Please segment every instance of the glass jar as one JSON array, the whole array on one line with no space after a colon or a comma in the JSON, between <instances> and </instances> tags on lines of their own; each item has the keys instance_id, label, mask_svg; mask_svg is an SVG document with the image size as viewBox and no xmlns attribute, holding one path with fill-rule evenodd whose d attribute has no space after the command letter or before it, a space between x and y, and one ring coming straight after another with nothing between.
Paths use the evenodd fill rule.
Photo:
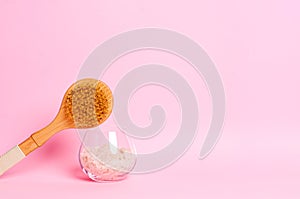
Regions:
<instances>
[{"instance_id":1,"label":"glass jar","mask_svg":"<svg viewBox=\"0 0 300 199\"><path fill-rule=\"evenodd\" d=\"M122 132L119 128L114 125L105 125L105 123L99 127L91 129L88 129L81 133L82 137L82 144L80 148L79 157L81 167L84 173L91 179L98 182L117 181L125 179L135 166L136 162L136 153L134 145L126 134Z\"/></svg>"}]
</instances>

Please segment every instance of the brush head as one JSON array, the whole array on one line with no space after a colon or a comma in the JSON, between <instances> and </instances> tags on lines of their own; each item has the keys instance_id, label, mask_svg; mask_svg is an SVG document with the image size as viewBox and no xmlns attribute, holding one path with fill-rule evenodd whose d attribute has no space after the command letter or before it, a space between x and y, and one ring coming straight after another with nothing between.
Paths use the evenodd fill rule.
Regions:
<instances>
[{"instance_id":1,"label":"brush head","mask_svg":"<svg viewBox=\"0 0 300 199\"><path fill-rule=\"evenodd\" d=\"M67 122L68 121L73 128L90 128L95 127L99 125L105 121L110 115L112 111L113 103L113 96L111 91L108 86L104 83L98 80L94 79L83 79L74 83L67 91L64 97L62 104L61 111L64 115Z\"/></svg>"}]
</instances>

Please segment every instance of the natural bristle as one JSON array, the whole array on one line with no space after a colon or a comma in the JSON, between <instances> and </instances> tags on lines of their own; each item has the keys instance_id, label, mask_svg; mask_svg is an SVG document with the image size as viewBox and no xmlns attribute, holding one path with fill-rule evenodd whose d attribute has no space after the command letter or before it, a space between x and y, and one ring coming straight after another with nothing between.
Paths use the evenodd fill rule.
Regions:
<instances>
[{"instance_id":1,"label":"natural bristle","mask_svg":"<svg viewBox=\"0 0 300 199\"><path fill-rule=\"evenodd\" d=\"M71 120L74 122L75 128L90 128L98 126L102 123L108 118L111 113L113 104L113 97L111 91L107 85L100 81L93 79L84 79L77 82L70 87L65 96L64 101L65 106L64 111L69 121Z\"/></svg>"}]
</instances>

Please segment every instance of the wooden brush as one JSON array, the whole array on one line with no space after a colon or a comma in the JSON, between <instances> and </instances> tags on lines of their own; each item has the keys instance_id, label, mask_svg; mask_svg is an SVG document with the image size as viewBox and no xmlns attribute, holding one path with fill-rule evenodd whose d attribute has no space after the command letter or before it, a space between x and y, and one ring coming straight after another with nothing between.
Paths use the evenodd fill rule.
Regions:
<instances>
[{"instance_id":1,"label":"wooden brush","mask_svg":"<svg viewBox=\"0 0 300 199\"><path fill-rule=\"evenodd\" d=\"M111 115L113 104L113 98L112 93L108 86L99 80L91 79L82 79L73 84L66 92L59 111L54 120L46 127L32 134L30 137L20 144L14 147L0 157L0 175L16 164L33 151L44 144L48 140L56 133L66 129L75 128L79 129L96 127L105 121Z\"/></svg>"}]
</instances>

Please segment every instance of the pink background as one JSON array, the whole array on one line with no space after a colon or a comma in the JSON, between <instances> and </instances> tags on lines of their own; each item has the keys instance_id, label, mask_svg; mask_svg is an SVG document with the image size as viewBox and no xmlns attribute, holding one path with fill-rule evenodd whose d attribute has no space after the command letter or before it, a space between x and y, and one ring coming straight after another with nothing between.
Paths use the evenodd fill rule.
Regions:
<instances>
[{"instance_id":1,"label":"pink background","mask_svg":"<svg viewBox=\"0 0 300 199\"><path fill-rule=\"evenodd\" d=\"M0 107L0 154L4 152L23 140L33 132L43 127L53 119L59 107L63 94L70 84L75 81L82 63L96 46L112 36L125 31L145 27L156 27L172 29L188 36L200 44L214 61L223 79L227 97L227 116L222 137L215 149L204 161L197 159L204 136L209 123L210 109L209 97L201 79L178 58L167 54L155 52L139 52L123 58L114 64L103 78L113 88L120 77L130 69L144 63L157 62L171 66L182 74L193 87L199 100L201 122L198 137L184 157L167 169L146 175L131 175L127 180L116 183L100 184L89 181L80 170L77 156L80 144L75 130L69 130L58 134L43 147L38 150L0 178L0 190L1 198L15 198L19 197L42 198L66 197L79 198L184 198L300 198L300 158L299 114L300 110L299 73L300 19L299 2L295 0L209 1L131 0L123 1L61 1L16 1L0 0L0 88L1 92ZM148 87L139 92L131 101L130 110L134 121L141 125L148 125L148 109L154 104L160 103L165 107L168 118L165 131L158 137L144 141L135 141L138 151L149 152L162 148L175 135L178 128L178 106L171 94L159 88ZM153 95L155 88L160 95Z\"/></svg>"}]
</instances>

